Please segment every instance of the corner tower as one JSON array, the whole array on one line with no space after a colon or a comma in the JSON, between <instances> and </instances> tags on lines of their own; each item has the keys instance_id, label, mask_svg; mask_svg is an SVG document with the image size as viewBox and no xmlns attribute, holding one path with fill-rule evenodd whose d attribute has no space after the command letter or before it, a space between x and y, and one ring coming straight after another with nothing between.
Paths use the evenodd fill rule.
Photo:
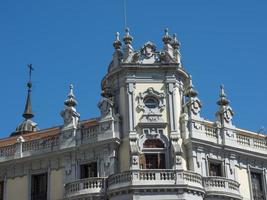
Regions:
<instances>
[{"instance_id":1,"label":"corner tower","mask_svg":"<svg viewBox=\"0 0 267 200\"><path fill-rule=\"evenodd\" d=\"M112 61L109 66L108 71L102 81L102 96L111 100L114 104L114 113L120 116L120 137L122 142L119 153L119 170L123 171L131 169L158 169L162 168L177 169L186 167L182 153L180 127L179 122L182 109L185 84L189 84L189 76L181 64L180 44L175 34L170 36L167 28L162 39L163 43L163 47L160 51L151 41L146 42L139 50L135 50L132 45L133 38L127 27L123 39L124 45L120 40L118 32L113 45L115 49Z\"/></svg>"}]
</instances>

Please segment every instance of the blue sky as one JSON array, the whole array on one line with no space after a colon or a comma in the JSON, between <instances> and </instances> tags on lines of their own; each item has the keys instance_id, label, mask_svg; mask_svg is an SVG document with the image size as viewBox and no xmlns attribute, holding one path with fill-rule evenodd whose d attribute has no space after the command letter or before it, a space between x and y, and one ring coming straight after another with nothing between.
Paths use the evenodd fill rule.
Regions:
<instances>
[{"instance_id":1,"label":"blue sky","mask_svg":"<svg viewBox=\"0 0 267 200\"><path fill-rule=\"evenodd\" d=\"M0 5L0 66L1 70L0 77L1 96L0 101L1 108L0 121L0 137L7 137L23 119L21 115L23 111L26 98L26 84L28 77L27 64L32 63L35 69L33 73L33 108L39 128L45 128L61 124L62 120L59 114L63 107L70 83L74 84L76 97L79 103L77 107L82 119L98 116L99 112L96 105L100 98L100 82L106 71L112 56L113 50L112 43L116 32L124 32L123 0L47 0L43 1L29 0L1 0ZM182 61L186 69L193 77L193 82L203 103L202 116L208 119L214 120L217 109L216 102L218 98L219 85L223 83L235 113L234 122L236 126L256 131L262 126L267 127L267 109L266 105L267 93L267 71L266 66L267 26L267 1L219 0L127 0L127 23L134 38L133 45L135 49L139 49L142 44L149 40L155 43L158 48L162 47L162 37L164 28L168 27L171 33L176 32L181 42Z\"/></svg>"}]
</instances>

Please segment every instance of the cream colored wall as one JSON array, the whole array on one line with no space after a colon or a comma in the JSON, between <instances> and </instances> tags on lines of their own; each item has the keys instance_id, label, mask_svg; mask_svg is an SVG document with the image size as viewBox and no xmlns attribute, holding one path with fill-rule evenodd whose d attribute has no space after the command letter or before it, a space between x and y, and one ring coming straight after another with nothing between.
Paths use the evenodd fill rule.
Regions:
<instances>
[{"instance_id":1,"label":"cream colored wall","mask_svg":"<svg viewBox=\"0 0 267 200\"><path fill-rule=\"evenodd\" d=\"M121 145L119 151L119 164L121 173L123 171L128 171L130 167L130 163L128 162L130 162L129 157L130 159L129 151L130 153L129 139L127 138L123 138L122 142L121 140Z\"/></svg>"},{"instance_id":2,"label":"cream colored wall","mask_svg":"<svg viewBox=\"0 0 267 200\"><path fill-rule=\"evenodd\" d=\"M50 199L53 200L58 200L63 199L64 193L64 170L62 169L58 170L52 170L50 173Z\"/></svg>"},{"instance_id":3,"label":"cream colored wall","mask_svg":"<svg viewBox=\"0 0 267 200\"><path fill-rule=\"evenodd\" d=\"M7 179L6 188L6 199L9 200L28 200L28 176L22 176L24 177L19 177L12 179Z\"/></svg>"},{"instance_id":4,"label":"cream colored wall","mask_svg":"<svg viewBox=\"0 0 267 200\"><path fill-rule=\"evenodd\" d=\"M236 167L236 169L238 181L240 184L240 194L242 195L243 199L244 200L250 200L250 194L249 179L247 169L244 169Z\"/></svg>"}]
</instances>

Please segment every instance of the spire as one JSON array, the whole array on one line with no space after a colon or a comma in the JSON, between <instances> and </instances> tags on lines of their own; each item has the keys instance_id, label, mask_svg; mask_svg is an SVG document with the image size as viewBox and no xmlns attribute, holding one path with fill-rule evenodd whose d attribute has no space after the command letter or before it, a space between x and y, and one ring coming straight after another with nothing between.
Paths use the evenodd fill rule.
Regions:
<instances>
[{"instance_id":1,"label":"spire","mask_svg":"<svg viewBox=\"0 0 267 200\"><path fill-rule=\"evenodd\" d=\"M72 129L73 128L77 128L80 115L76 110L75 106L77 105L77 100L76 102L75 96L73 92L73 86L74 85L70 84L70 90L66 100L64 102L65 106L63 110L62 110L60 114L62 117L64 121L64 126L63 124L62 130Z\"/></svg>"},{"instance_id":2,"label":"spire","mask_svg":"<svg viewBox=\"0 0 267 200\"><path fill-rule=\"evenodd\" d=\"M164 31L165 33L162 39L162 40L166 46L166 44L170 44L170 43L172 39L169 34L168 28L167 27Z\"/></svg>"},{"instance_id":3,"label":"spire","mask_svg":"<svg viewBox=\"0 0 267 200\"><path fill-rule=\"evenodd\" d=\"M219 100L217 101L217 105L219 105L219 111L217 111L216 115L218 120L221 124L223 126L227 126L232 125L232 120L234 113L230 105L230 101L228 100L224 90L224 86L222 84L220 87L220 91Z\"/></svg>"},{"instance_id":4,"label":"spire","mask_svg":"<svg viewBox=\"0 0 267 200\"><path fill-rule=\"evenodd\" d=\"M224 90L224 85L222 85L224 84L220 85L220 91L219 100L217 102L218 105L221 106L225 106L229 105L230 101L228 100Z\"/></svg>"},{"instance_id":5,"label":"spire","mask_svg":"<svg viewBox=\"0 0 267 200\"><path fill-rule=\"evenodd\" d=\"M113 43L114 48L117 50L119 50L120 49L122 44L119 37L120 35L118 31L116 34L116 38L114 42Z\"/></svg>"},{"instance_id":6,"label":"spire","mask_svg":"<svg viewBox=\"0 0 267 200\"><path fill-rule=\"evenodd\" d=\"M186 88L185 96L188 97L195 97L199 94L198 93L194 88L193 84L192 83L192 77L190 74L189 80L189 84L187 90Z\"/></svg>"},{"instance_id":7,"label":"spire","mask_svg":"<svg viewBox=\"0 0 267 200\"><path fill-rule=\"evenodd\" d=\"M178 48L179 50L180 44L180 43L178 39L177 40L177 36L175 32L173 35L173 43L172 44L173 48L177 50Z\"/></svg>"},{"instance_id":8,"label":"spire","mask_svg":"<svg viewBox=\"0 0 267 200\"><path fill-rule=\"evenodd\" d=\"M73 90L73 84L70 84L69 89L70 87L70 91L68 95L66 100L65 100L64 104L69 107L75 107L77 104L77 102L74 95Z\"/></svg>"},{"instance_id":9,"label":"spire","mask_svg":"<svg viewBox=\"0 0 267 200\"><path fill-rule=\"evenodd\" d=\"M28 89L27 100L26 98L26 103L24 111L23 116L26 120L29 119L33 118L34 116L34 114L32 112L31 97L31 92L32 84L30 80L27 84Z\"/></svg>"},{"instance_id":10,"label":"spire","mask_svg":"<svg viewBox=\"0 0 267 200\"><path fill-rule=\"evenodd\" d=\"M123 39L123 40L126 46L127 45L131 45L133 38L130 34L130 32L129 28L126 28L125 31L125 35Z\"/></svg>"},{"instance_id":11,"label":"spire","mask_svg":"<svg viewBox=\"0 0 267 200\"><path fill-rule=\"evenodd\" d=\"M200 111L202 106L201 102L198 97L197 98L198 93L194 88L193 84L192 83L192 77L190 74L189 79L189 83L185 91L185 96L188 97L187 101L185 105L185 112L192 118L199 119L200 117Z\"/></svg>"},{"instance_id":12,"label":"spire","mask_svg":"<svg viewBox=\"0 0 267 200\"><path fill-rule=\"evenodd\" d=\"M33 69L32 64L28 64L29 72L29 80L27 84L28 90L28 91L25 108L22 116L25 118L23 122L17 126L16 130L15 132L11 134L11 136L25 134L31 132L37 131L37 123L34 122L30 119L34 117L34 115L32 111L31 98L31 91L32 85L31 76Z\"/></svg>"}]
</instances>

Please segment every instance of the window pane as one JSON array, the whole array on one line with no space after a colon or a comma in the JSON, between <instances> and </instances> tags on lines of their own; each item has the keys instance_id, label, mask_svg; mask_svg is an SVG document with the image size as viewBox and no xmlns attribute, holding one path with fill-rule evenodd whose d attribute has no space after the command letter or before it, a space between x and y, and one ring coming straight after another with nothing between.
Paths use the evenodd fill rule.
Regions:
<instances>
[{"instance_id":1,"label":"window pane","mask_svg":"<svg viewBox=\"0 0 267 200\"><path fill-rule=\"evenodd\" d=\"M0 181L0 200L3 200L4 196L4 182L2 181Z\"/></svg>"},{"instance_id":2,"label":"window pane","mask_svg":"<svg viewBox=\"0 0 267 200\"><path fill-rule=\"evenodd\" d=\"M149 97L145 99L144 102L145 106L148 108L153 108L151 109L158 107L158 103L157 99L156 99L152 97Z\"/></svg>"},{"instance_id":3,"label":"window pane","mask_svg":"<svg viewBox=\"0 0 267 200\"><path fill-rule=\"evenodd\" d=\"M31 199L34 200L46 200L47 198L47 173L42 173L44 174L32 175L31 184L31 189L32 187L31 194Z\"/></svg>"},{"instance_id":4,"label":"window pane","mask_svg":"<svg viewBox=\"0 0 267 200\"><path fill-rule=\"evenodd\" d=\"M262 175L259 173L251 172L251 182L253 194L253 199L256 200L264 200L264 195L262 181Z\"/></svg>"},{"instance_id":5,"label":"window pane","mask_svg":"<svg viewBox=\"0 0 267 200\"><path fill-rule=\"evenodd\" d=\"M220 163L209 163L209 176L222 176L222 164Z\"/></svg>"},{"instance_id":6,"label":"window pane","mask_svg":"<svg viewBox=\"0 0 267 200\"><path fill-rule=\"evenodd\" d=\"M93 163L85 164L81 165L80 168L80 173L81 171L80 177L81 179L93 177L97 177L97 163L95 162L91 162Z\"/></svg>"},{"instance_id":7,"label":"window pane","mask_svg":"<svg viewBox=\"0 0 267 200\"><path fill-rule=\"evenodd\" d=\"M165 166L165 154L160 153L158 154L145 154L145 163L146 161L145 168L148 169L163 169L167 168Z\"/></svg>"}]
</instances>

